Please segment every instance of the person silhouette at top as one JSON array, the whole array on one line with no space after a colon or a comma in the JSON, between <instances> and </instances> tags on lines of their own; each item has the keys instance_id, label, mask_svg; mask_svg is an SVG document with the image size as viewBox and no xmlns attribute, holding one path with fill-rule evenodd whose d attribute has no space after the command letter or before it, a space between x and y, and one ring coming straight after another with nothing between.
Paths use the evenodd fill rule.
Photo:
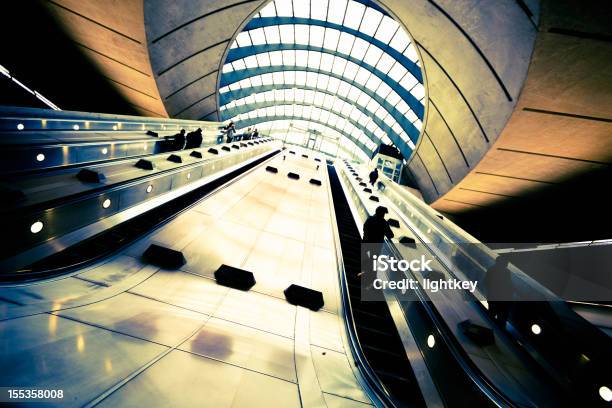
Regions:
<instances>
[{"instance_id":1,"label":"person silhouette at top","mask_svg":"<svg viewBox=\"0 0 612 408\"><path fill-rule=\"evenodd\" d=\"M201 146L203 139L202 133L202 129L198 127L198 129L194 131L187 134L185 148L187 149L192 148L196 148Z\"/></svg>"},{"instance_id":2,"label":"person silhouette at top","mask_svg":"<svg viewBox=\"0 0 612 408\"><path fill-rule=\"evenodd\" d=\"M231 143L233 139L233 135L235 131L235 125L233 121L230 121L226 127L225 126L226 136L226 141L227 143Z\"/></svg>"},{"instance_id":3,"label":"person silhouette at top","mask_svg":"<svg viewBox=\"0 0 612 408\"><path fill-rule=\"evenodd\" d=\"M508 260L499 256L495 260L494 265L487 270L484 281L488 306L488 312L495 323L504 329L508 319L512 302L513 292L512 286L511 273L508 267Z\"/></svg>"},{"instance_id":4,"label":"person silhouette at top","mask_svg":"<svg viewBox=\"0 0 612 408\"><path fill-rule=\"evenodd\" d=\"M185 133L185 129L181 129L181 130L178 134L174 135L174 150L181 150L185 147L186 137Z\"/></svg>"},{"instance_id":5,"label":"person silhouette at top","mask_svg":"<svg viewBox=\"0 0 612 408\"><path fill-rule=\"evenodd\" d=\"M370 183L373 187L376 182L379 176L377 167L376 169L375 167L369 174L369 177Z\"/></svg>"}]
</instances>

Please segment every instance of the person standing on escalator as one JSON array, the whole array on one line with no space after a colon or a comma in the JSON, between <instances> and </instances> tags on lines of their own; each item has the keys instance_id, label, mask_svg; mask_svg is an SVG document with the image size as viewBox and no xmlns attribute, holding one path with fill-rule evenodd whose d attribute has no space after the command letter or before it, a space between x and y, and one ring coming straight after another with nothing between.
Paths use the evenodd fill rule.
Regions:
<instances>
[{"instance_id":1,"label":"person standing on escalator","mask_svg":"<svg viewBox=\"0 0 612 408\"><path fill-rule=\"evenodd\" d=\"M371 290L376 274L372 267L374 255L379 256L381 253L385 237L391 239L395 236L384 216L389 212L385 206L380 206L375 209L375 214L368 217L364 224L363 230L362 247L362 263L366 260L365 270L358 275L363 279L362 287L366 290Z\"/></svg>"},{"instance_id":2,"label":"person standing on escalator","mask_svg":"<svg viewBox=\"0 0 612 408\"><path fill-rule=\"evenodd\" d=\"M378 171L379 170L376 167L369 173L369 177L370 183L373 187L376 182L379 176Z\"/></svg>"}]
</instances>

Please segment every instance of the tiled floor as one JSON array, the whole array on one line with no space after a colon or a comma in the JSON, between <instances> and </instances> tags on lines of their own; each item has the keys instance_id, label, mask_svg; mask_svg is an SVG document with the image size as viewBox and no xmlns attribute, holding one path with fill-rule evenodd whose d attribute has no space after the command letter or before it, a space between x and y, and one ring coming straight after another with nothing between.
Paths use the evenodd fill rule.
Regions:
<instances>
[{"instance_id":1,"label":"tiled floor","mask_svg":"<svg viewBox=\"0 0 612 408\"><path fill-rule=\"evenodd\" d=\"M353 372L344 345L344 325L338 313L338 285L325 166L316 171L316 161L301 158L299 154L282 159L282 154L271 163L280 169L276 175L261 168L235 182L130 247L106 263L80 272L77 276L32 285L0 289L0 386L12 386L63 389L66 397L58 406L197 407L296 407L301 406L360 407L370 403ZM157 270L140 262L140 255L152 241L184 252L188 262L181 270ZM248 293L218 286L211 277L221 262L252 271L258 282ZM286 302L282 292L292 282L323 291L326 309L315 312L300 309ZM287 179L288 171L300 173L300 180ZM311 177L323 180L323 186L308 184Z\"/></svg>"}]
</instances>

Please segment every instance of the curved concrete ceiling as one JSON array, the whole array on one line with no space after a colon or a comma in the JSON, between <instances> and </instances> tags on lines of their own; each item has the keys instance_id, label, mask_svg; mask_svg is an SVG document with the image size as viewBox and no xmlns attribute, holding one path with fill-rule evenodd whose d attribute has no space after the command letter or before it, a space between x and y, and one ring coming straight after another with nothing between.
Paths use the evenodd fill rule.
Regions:
<instances>
[{"instance_id":1,"label":"curved concrete ceiling","mask_svg":"<svg viewBox=\"0 0 612 408\"><path fill-rule=\"evenodd\" d=\"M63 27L72 40L98 69L101 74L112 84L128 103L144 116L168 117L168 115L162 102L149 60L144 21L143 0L118 0L106 1L84 0L54 0L42 2L49 12Z\"/></svg>"}]
</instances>

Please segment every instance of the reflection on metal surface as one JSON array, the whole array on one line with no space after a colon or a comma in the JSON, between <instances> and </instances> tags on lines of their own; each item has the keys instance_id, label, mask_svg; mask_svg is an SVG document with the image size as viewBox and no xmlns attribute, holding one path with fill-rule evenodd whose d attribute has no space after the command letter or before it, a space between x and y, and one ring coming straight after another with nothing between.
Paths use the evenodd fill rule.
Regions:
<instances>
[{"instance_id":1,"label":"reflection on metal surface","mask_svg":"<svg viewBox=\"0 0 612 408\"><path fill-rule=\"evenodd\" d=\"M338 285L325 178L312 159L297 158L273 160L284 172L297 171L305 177L297 182L265 172L265 163L125 249L113 258L69 277L24 286L0 289L1 296L11 301L11 315L0 314L0 355L4 369L0 373L0 383L6 386L64 388L68 406L272 406L287 407L312 406L368 406L370 401L353 374L342 339L343 322L337 314ZM160 270L140 262L139 257L152 242L185 252L188 262L181 270ZM253 272L258 279L257 285L248 293L216 285L210 274L222 263L232 264ZM314 312L288 304L281 291L292 282L324 292L326 310ZM323 179L323 187L310 185L307 181L311 176ZM25 317L25 310L53 313Z\"/></svg>"}]
</instances>

